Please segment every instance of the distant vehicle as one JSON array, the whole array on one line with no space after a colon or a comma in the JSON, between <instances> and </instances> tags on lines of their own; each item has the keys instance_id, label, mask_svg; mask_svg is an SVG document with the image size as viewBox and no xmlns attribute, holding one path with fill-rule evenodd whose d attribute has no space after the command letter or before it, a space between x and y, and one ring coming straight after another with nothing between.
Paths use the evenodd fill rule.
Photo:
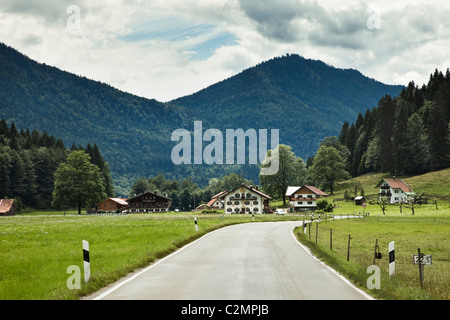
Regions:
<instances>
[{"instance_id":1,"label":"distant vehicle","mask_svg":"<svg viewBox=\"0 0 450 320\"><path fill-rule=\"evenodd\" d=\"M275 214L282 215L286 214L285 213L285 211L281 209L276 209Z\"/></svg>"},{"instance_id":2,"label":"distant vehicle","mask_svg":"<svg viewBox=\"0 0 450 320\"><path fill-rule=\"evenodd\" d=\"M180 212L179 209L175 209L175 212Z\"/></svg>"}]
</instances>

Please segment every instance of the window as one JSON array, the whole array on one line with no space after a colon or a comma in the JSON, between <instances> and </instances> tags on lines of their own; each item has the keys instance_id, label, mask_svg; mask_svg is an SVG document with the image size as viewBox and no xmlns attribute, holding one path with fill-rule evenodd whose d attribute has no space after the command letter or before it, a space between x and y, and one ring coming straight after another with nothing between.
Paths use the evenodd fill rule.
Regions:
<instances>
[{"instance_id":1,"label":"window","mask_svg":"<svg viewBox=\"0 0 450 320\"><path fill-rule=\"evenodd\" d=\"M258 208L254 208L253 210L254 212L258 212L260 210Z\"/></svg>"},{"instance_id":2,"label":"window","mask_svg":"<svg viewBox=\"0 0 450 320\"><path fill-rule=\"evenodd\" d=\"M254 201L253 203L254 205L258 205L258 201Z\"/></svg>"},{"instance_id":3,"label":"window","mask_svg":"<svg viewBox=\"0 0 450 320\"><path fill-rule=\"evenodd\" d=\"M298 201L298 205L302 205L303 203L303 201Z\"/></svg>"},{"instance_id":4,"label":"window","mask_svg":"<svg viewBox=\"0 0 450 320\"><path fill-rule=\"evenodd\" d=\"M245 201L245 205L249 205L251 203L249 201Z\"/></svg>"},{"instance_id":5,"label":"window","mask_svg":"<svg viewBox=\"0 0 450 320\"><path fill-rule=\"evenodd\" d=\"M227 205L232 205L232 203L233 202L229 201L228 200Z\"/></svg>"},{"instance_id":6,"label":"window","mask_svg":"<svg viewBox=\"0 0 450 320\"><path fill-rule=\"evenodd\" d=\"M231 212L232 210L233 209L229 208L228 207L227 212Z\"/></svg>"},{"instance_id":7,"label":"window","mask_svg":"<svg viewBox=\"0 0 450 320\"><path fill-rule=\"evenodd\" d=\"M312 204L312 201L308 201L308 204Z\"/></svg>"},{"instance_id":8,"label":"window","mask_svg":"<svg viewBox=\"0 0 450 320\"><path fill-rule=\"evenodd\" d=\"M246 196L248 198L252 197L251 196L251 193L247 193Z\"/></svg>"},{"instance_id":9,"label":"window","mask_svg":"<svg viewBox=\"0 0 450 320\"><path fill-rule=\"evenodd\" d=\"M237 198L241 197L240 196L240 193L236 193L235 196Z\"/></svg>"},{"instance_id":10,"label":"window","mask_svg":"<svg viewBox=\"0 0 450 320\"><path fill-rule=\"evenodd\" d=\"M235 201L234 205L235 203L235 205L239 205L239 201Z\"/></svg>"}]
</instances>

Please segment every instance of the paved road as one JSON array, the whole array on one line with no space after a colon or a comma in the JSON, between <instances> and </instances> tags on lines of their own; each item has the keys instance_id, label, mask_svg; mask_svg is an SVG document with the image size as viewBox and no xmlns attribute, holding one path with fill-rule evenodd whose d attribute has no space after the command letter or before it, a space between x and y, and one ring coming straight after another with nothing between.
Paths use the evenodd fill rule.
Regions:
<instances>
[{"instance_id":1,"label":"paved road","mask_svg":"<svg viewBox=\"0 0 450 320\"><path fill-rule=\"evenodd\" d=\"M211 233L189 245L100 295L97 299L105 299L194 300L259 300L340 299L367 299L367 297L310 255L294 238L291 232L294 226L298 226L302 222L266 222L264 223L251 223L227 227Z\"/></svg>"}]
</instances>

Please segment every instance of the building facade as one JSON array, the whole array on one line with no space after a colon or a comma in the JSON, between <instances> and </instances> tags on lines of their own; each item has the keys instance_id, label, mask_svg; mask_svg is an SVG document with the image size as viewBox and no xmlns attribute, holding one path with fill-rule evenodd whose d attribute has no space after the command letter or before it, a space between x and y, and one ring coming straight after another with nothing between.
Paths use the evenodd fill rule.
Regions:
<instances>
[{"instance_id":1,"label":"building facade","mask_svg":"<svg viewBox=\"0 0 450 320\"><path fill-rule=\"evenodd\" d=\"M272 198L258 190L258 187L242 185L225 194L224 201L224 210L225 214L260 214L268 212L269 206L269 202Z\"/></svg>"},{"instance_id":2,"label":"building facade","mask_svg":"<svg viewBox=\"0 0 450 320\"><path fill-rule=\"evenodd\" d=\"M173 199L163 195L156 192L148 191L141 194L139 194L126 200L129 205L123 209L128 213L147 213L168 212Z\"/></svg>"},{"instance_id":3,"label":"building facade","mask_svg":"<svg viewBox=\"0 0 450 320\"><path fill-rule=\"evenodd\" d=\"M389 203L393 203L406 202L410 200L415 194L413 190L401 179L391 178L385 178L380 181L375 188L379 188L379 199L380 201L384 200Z\"/></svg>"},{"instance_id":4,"label":"building facade","mask_svg":"<svg viewBox=\"0 0 450 320\"><path fill-rule=\"evenodd\" d=\"M306 185L302 187L288 187L286 195L289 199L289 203L291 207L294 211L298 211L313 210L317 208L317 200L323 197L327 197L329 195L317 188L312 186Z\"/></svg>"},{"instance_id":5,"label":"building facade","mask_svg":"<svg viewBox=\"0 0 450 320\"><path fill-rule=\"evenodd\" d=\"M95 206L95 210L98 212L99 211L109 211L114 212L121 211L126 207L128 206L126 199L118 198L108 198L103 201Z\"/></svg>"}]
</instances>

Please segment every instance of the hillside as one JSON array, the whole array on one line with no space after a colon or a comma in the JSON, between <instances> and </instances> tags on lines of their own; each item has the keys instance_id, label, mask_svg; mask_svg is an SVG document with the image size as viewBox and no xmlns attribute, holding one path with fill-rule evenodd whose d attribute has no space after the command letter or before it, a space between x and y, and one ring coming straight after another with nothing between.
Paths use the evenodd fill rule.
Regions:
<instances>
[{"instance_id":1,"label":"hillside","mask_svg":"<svg viewBox=\"0 0 450 320\"><path fill-rule=\"evenodd\" d=\"M450 200L450 167L442 170L431 172L425 174L419 175L400 177L418 194L424 193L426 197L438 197L438 198ZM343 198L346 190L349 194L354 195L355 183L358 187L358 196L362 188L366 196L373 197L377 197L379 190L375 187L380 180L384 178L389 178L393 176L385 173L369 173L341 182L338 186L334 196L336 198Z\"/></svg>"},{"instance_id":2,"label":"hillside","mask_svg":"<svg viewBox=\"0 0 450 320\"><path fill-rule=\"evenodd\" d=\"M221 129L232 128L279 129L281 143L290 145L295 153L304 159L314 155L321 140L326 137L338 134L344 121L350 118L355 119L358 114L376 106L385 93L396 97L403 87L386 85L364 76L357 70L335 68L320 61L310 60L294 54L273 59L246 70L228 79L213 85L192 95L176 99L172 103L189 108L211 127Z\"/></svg>"},{"instance_id":3,"label":"hillside","mask_svg":"<svg viewBox=\"0 0 450 320\"><path fill-rule=\"evenodd\" d=\"M143 176L153 176L163 172L168 178L180 179L190 176L201 185L207 184L209 178L220 176L234 171L258 183L259 166L174 166L170 157L174 144L170 139L174 129L185 128L192 131L194 119L203 120L204 128L211 127L220 129L231 128L280 129L280 143L291 145L295 153L305 159L314 154L320 141L325 137L338 134L343 121L350 121L360 112L376 105L379 99L386 94L396 95L401 90L401 86L388 86L366 77L357 71L336 69L319 61L307 60L294 54L265 62L190 96L167 103L142 98L123 92L103 83L87 79L32 60L4 44L0 45L0 116L20 128L36 129L62 139L65 143L78 145L97 144L102 154L111 167L111 174L117 191L123 195L127 194L136 179Z\"/></svg>"},{"instance_id":4,"label":"hillside","mask_svg":"<svg viewBox=\"0 0 450 320\"><path fill-rule=\"evenodd\" d=\"M36 62L7 46L0 44L0 116L9 122L14 121L18 128L43 131L62 139L69 149L72 143L85 146L89 143L96 143L109 163L114 182L119 192L124 188L129 188L135 178L144 175L154 174L173 170L169 152L165 152L173 130L186 126L187 115L183 108L135 96L118 90L106 84L91 80Z\"/></svg>"}]
</instances>

